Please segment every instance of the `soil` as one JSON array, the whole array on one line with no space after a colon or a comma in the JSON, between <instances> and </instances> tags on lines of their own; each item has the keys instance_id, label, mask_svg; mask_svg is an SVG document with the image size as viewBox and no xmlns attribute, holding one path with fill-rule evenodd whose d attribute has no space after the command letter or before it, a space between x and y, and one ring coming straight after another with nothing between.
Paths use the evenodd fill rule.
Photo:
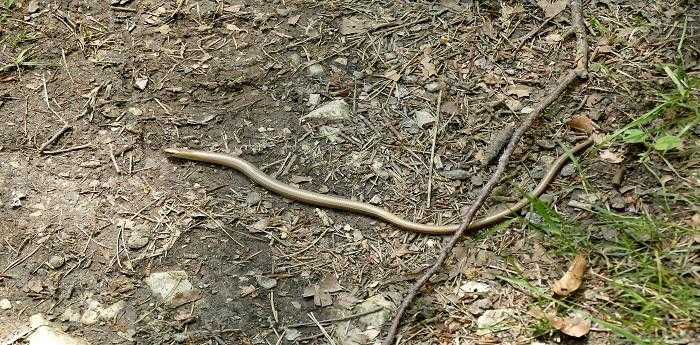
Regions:
<instances>
[{"instance_id":1,"label":"soil","mask_svg":"<svg viewBox=\"0 0 700 345\"><path fill-rule=\"evenodd\" d=\"M481 163L498 132L519 120L574 63L575 39L569 32L568 10L556 16L518 49L519 39L540 26L546 14L532 2L456 1L429 2L116 0L99 2L34 0L14 2L0 17L0 270L0 298L11 300L12 308L0 311L0 338L27 322L29 316L40 312L66 332L93 343L187 344L329 344L324 331L337 338L339 325L320 327L287 327L294 324L351 314L355 305L379 294L396 305L415 277L435 259L445 238L412 234L363 216L306 206L269 193L231 169L166 158L163 147L186 147L240 155L279 179L312 190L374 203L412 220L425 223L455 223L488 178L494 165ZM654 89L671 85L650 63L673 63L684 18L698 6L640 1L594 1L585 5L586 19L596 18L620 40L611 43L591 27L591 77L563 94L517 148L503 182L480 215L489 213L534 187L551 161L586 136L566 126L569 119L582 114L593 119L600 132L612 131L655 105ZM532 320L524 294L498 279L513 259L527 267L526 276L544 283L558 279L566 268L567 260L543 255L541 239L529 232L522 217L517 218L466 239L449 263L429 285L406 321L402 344L485 343L529 343ZM599 191L595 202L606 206L621 193L613 186L616 170L625 169L625 183L648 187L656 181L631 159L620 165L604 161L590 150L553 183L547 196L565 215L587 217L569 204L585 190L581 176ZM513 309L515 325L506 331L481 335L472 331L479 316L464 309L483 295L465 294L459 287L471 280L489 285L489 309ZM179 307L168 306L150 291L145 280L151 273L183 270L201 296ZM65 317L68 309L84 316L92 299L105 307L121 301L126 305L114 318L91 323ZM342 98L352 110L344 119L301 119L318 105L309 103L318 97L320 105ZM616 343L606 332L592 332L583 343ZM691 17L686 39L697 43L697 17ZM417 124L415 112L426 110L433 119ZM448 170L465 170L465 178L449 178ZM688 61L698 57L697 45L688 51ZM265 278L276 279L275 287L265 288ZM316 298L303 296L316 284ZM366 332L367 344L381 338ZM626 205L628 212L641 212L636 205Z\"/></svg>"}]
</instances>

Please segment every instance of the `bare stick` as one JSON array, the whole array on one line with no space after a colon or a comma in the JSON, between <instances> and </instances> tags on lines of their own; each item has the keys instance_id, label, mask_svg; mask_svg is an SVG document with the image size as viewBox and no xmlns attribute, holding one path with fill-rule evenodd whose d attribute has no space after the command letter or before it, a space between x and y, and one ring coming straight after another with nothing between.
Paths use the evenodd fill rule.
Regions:
<instances>
[{"instance_id":1,"label":"bare stick","mask_svg":"<svg viewBox=\"0 0 700 345\"><path fill-rule=\"evenodd\" d=\"M44 143L43 143L39 149L40 152L42 152L50 145L55 141L63 134L68 131L72 129L72 127L68 125L64 125L63 127Z\"/></svg>"},{"instance_id":2,"label":"bare stick","mask_svg":"<svg viewBox=\"0 0 700 345\"><path fill-rule=\"evenodd\" d=\"M382 345L392 345L398 331L402 317L409 305L418 294L421 288L437 271L442 265L471 222L476 213L498 181L505 170L512 152L524 133L530 126L534 119L538 117L544 110L548 106L556 100L567 87L580 76L585 77L587 69L587 42L580 42L585 40L585 29L578 27L582 25L580 0L571 0L571 7L573 23L577 28L577 67L566 74L559 82L553 91L543 100L537 106L528 116L514 133L511 139L499 160L496 170L481 191L471 207L467 211L462 224L442 250L432 267L422 276L416 282L411 288L399 307L393 319L387 336L383 341Z\"/></svg>"},{"instance_id":3,"label":"bare stick","mask_svg":"<svg viewBox=\"0 0 700 345\"><path fill-rule=\"evenodd\" d=\"M62 123L67 124L67 123L50 105L49 97L48 96L47 85L46 80L44 75L42 73L43 89L43 93L44 99L48 109L59 119Z\"/></svg>"},{"instance_id":4,"label":"bare stick","mask_svg":"<svg viewBox=\"0 0 700 345\"><path fill-rule=\"evenodd\" d=\"M433 132L431 150L429 165L427 197L427 203L426 207L430 209L431 201L432 183L433 167L434 163L433 163L436 141L437 134L439 127L439 122L441 103L442 93L441 89L438 94L438 97L436 111L436 119Z\"/></svg>"},{"instance_id":5,"label":"bare stick","mask_svg":"<svg viewBox=\"0 0 700 345\"><path fill-rule=\"evenodd\" d=\"M109 153L111 161L112 162L117 174L119 175L121 172L121 170L116 160L113 149L112 145L110 143L109 148Z\"/></svg>"},{"instance_id":6,"label":"bare stick","mask_svg":"<svg viewBox=\"0 0 700 345\"><path fill-rule=\"evenodd\" d=\"M90 144L82 144L84 145L80 145L62 149L49 151L44 151L41 153L48 155L64 153L83 149L92 147L92 145Z\"/></svg>"}]
</instances>

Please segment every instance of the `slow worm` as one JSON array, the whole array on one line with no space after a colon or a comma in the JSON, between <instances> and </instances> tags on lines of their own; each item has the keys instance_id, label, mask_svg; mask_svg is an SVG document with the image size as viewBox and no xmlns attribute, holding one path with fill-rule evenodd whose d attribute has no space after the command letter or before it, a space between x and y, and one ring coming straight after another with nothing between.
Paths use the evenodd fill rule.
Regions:
<instances>
[{"instance_id":1,"label":"slow worm","mask_svg":"<svg viewBox=\"0 0 700 345\"><path fill-rule=\"evenodd\" d=\"M342 210L365 215L390 223L404 230L431 235L444 235L454 233L460 224L437 225L416 223L405 219L379 207L366 203L346 199L341 197L321 194L300 189L281 182L271 177L246 160L225 154L202 151L172 148L168 148L163 151L173 157L189 160L204 162L233 168L264 188L293 200L317 206ZM516 203L500 211L474 221L469 225L469 229L479 229L505 220L508 216L529 204L529 199L525 197ZM565 153L557 158L535 189L530 193L530 197L539 197L556 177L561 168L565 165L570 156ZM576 154L582 151L592 144L593 140L587 139L577 145L571 150L571 154Z\"/></svg>"}]
</instances>

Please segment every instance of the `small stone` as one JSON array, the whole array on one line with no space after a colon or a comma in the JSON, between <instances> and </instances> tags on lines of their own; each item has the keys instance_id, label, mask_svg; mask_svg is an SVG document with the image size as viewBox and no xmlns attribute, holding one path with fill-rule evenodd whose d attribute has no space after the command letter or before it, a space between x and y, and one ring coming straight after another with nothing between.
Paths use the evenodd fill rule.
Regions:
<instances>
[{"instance_id":1,"label":"small stone","mask_svg":"<svg viewBox=\"0 0 700 345\"><path fill-rule=\"evenodd\" d=\"M291 64L297 66L301 64L302 62L302 57L297 53L293 53L289 55L289 60Z\"/></svg>"},{"instance_id":2,"label":"small stone","mask_svg":"<svg viewBox=\"0 0 700 345\"><path fill-rule=\"evenodd\" d=\"M328 187L325 185L321 185L318 190L319 193L324 194L329 192L330 191L329 187Z\"/></svg>"},{"instance_id":3,"label":"small stone","mask_svg":"<svg viewBox=\"0 0 700 345\"><path fill-rule=\"evenodd\" d=\"M567 204L568 206L585 210L591 210L591 205L586 203L584 203L574 199L571 199Z\"/></svg>"},{"instance_id":4,"label":"small stone","mask_svg":"<svg viewBox=\"0 0 700 345\"><path fill-rule=\"evenodd\" d=\"M554 142L550 140L540 139L542 140L536 140L536 144L541 147L547 149L552 149L556 146Z\"/></svg>"},{"instance_id":5,"label":"small stone","mask_svg":"<svg viewBox=\"0 0 700 345\"><path fill-rule=\"evenodd\" d=\"M447 85L444 82L440 81L437 81L426 84L425 87L426 91L433 93L445 89Z\"/></svg>"},{"instance_id":6,"label":"small stone","mask_svg":"<svg viewBox=\"0 0 700 345\"><path fill-rule=\"evenodd\" d=\"M335 100L325 103L305 116L301 117L300 121L301 120L310 119L342 120L350 118L352 111L350 107L345 100L339 99L340 100Z\"/></svg>"},{"instance_id":7,"label":"small stone","mask_svg":"<svg viewBox=\"0 0 700 345\"><path fill-rule=\"evenodd\" d=\"M100 312L102 309L101 304L97 301L90 299L85 301L86 307L80 319L80 322L85 325L92 325L96 323L99 319Z\"/></svg>"},{"instance_id":8,"label":"small stone","mask_svg":"<svg viewBox=\"0 0 700 345\"><path fill-rule=\"evenodd\" d=\"M616 196L614 196L610 201L611 207L618 210L622 210L624 209L626 205L625 200L624 198L618 195Z\"/></svg>"},{"instance_id":9,"label":"small stone","mask_svg":"<svg viewBox=\"0 0 700 345\"><path fill-rule=\"evenodd\" d=\"M447 178L453 180L466 180L469 176L470 175L467 171L460 169L455 169L451 170L442 172L442 175Z\"/></svg>"},{"instance_id":10,"label":"small stone","mask_svg":"<svg viewBox=\"0 0 700 345\"><path fill-rule=\"evenodd\" d=\"M307 103L308 106L313 109L314 108L319 104L321 99L321 95L319 94L310 94L309 97L309 99Z\"/></svg>"},{"instance_id":11,"label":"small stone","mask_svg":"<svg viewBox=\"0 0 700 345\"><path fill-rule=\"evenodd\" d=\"M148 82L148 78L146 77L140 77L135 80L134 85L137 89L142 90L144 90L147 86Z\"/></svg>"},{"instance_id":12,"label":"small stone","mask_svg":"<svg viewBox=\"0 0 700 345\"><path fill-rule=\"evenodd\" d=\"M546 169L541 166L536 166L531 170L530 175L531 177L535 179L539 179L543 178L546 174Z\"/></svg>"},{"instance_id":13,"label":"small stone","mask_svg":"<svg viewBox=\"0 0 700 345\"><path fill-rule=\"evenodd\" d=\"M127 246L131 249L135 250L140 249L144 247L148 244L150 237L148 233L147 233L145 229L137 229L132 231L127 240Z\"/></svg>"},{"instance_id":14,"label":"small stone","mask_svg":"<svg viewBox=\"0 0 700 345\"><path fill-rule=\"evenodd\" d=\"M156 295L161 299L167 302L169 302L173 300L175 296L186 294L193 290L193 286L187 278L187 273L184 271L169 271L165 272L155 272L150 274L145 280L146 283L154 295Z\"/></svg>"},{"instance_id":15,"label":"small stone","mask_svg":"<svg viewBox=\"0 0 700 345\"><path fill-rule=\"evenodd\" d=\"M476 333L478 335L483 335L488 334L496 330L496 326L505 320L508 316L512 314L512 309L497 309L493 310L488 310L483 313L477 320L476 324L478 329Z\"/></svg>"},{"instance_id":16,"label":"small stone","mask_svg":"<svg viewBox=\"0 0 700 345\"><path fill-rule=\"evenodd\" d=\"M38 0L33 0L31 1L30 1L27 7L27 11L31 14L36 13L39 9L39 5Z\"/></svg>"},{"instance_id":17,"label":"small stone","mask_svg":"<svg viewBox=\"0 0 700 345\"><path fill-rule=\"evenodd\" d=\"M260 193L256 192L257 191L253 191L249 193L248 194L246 198L246 204L251 206L256 205L262 200Z\"/></svg>"},{"instance_id":18,"label":"small stone","mask_svg":"<svg viewBox=\"0 0 700 345\"><path fill-rule=\"evenodd\" d=\"M80 312L69 307L59 316L59 320L63 321L64 322L71 322L75 323L79 322L81 317Z\"/></svg>"},{"instance_id":19,"label":"small stone","mask_svg":"<svg viewBox=\"0 0 700 345\"><path fill-rule=\"evenodd\" d=\"M379 195L375 195L369 200L370 204L379 205L382 201L381 197Z\"/></svg>"},{"instance_id":20,"label":"small stone","mask_svg":"<svg viewBox=\"0 0 700 345\"><path fill-rule=\"evenodd\" d=\"M276 279L263 276L257 276L256 279L259 285L265 289L271 289L277 286L277 281Z\"/></svg>"},{"instance_id":21,"label":"small stone","mask_svg":"<svg viewBox=\"0 0 700 345\"><path fill-rule=\"evenodd\" d=\"M293 341L300 337L301 336L301 332L294 328L287 328L285 334L285 339L289 341Z\"/></svg>"},{"instance_id":22,"label":"small stone","mask_svg":"<svg viewBox=\"0 0 700 345\"><path fill-rule=\"evenodd\" d=\"M329 126L320 126L319 131L320 135L327 139L330 143L335 144L343 143L345 140L340 136L341 132L342 132L340 128L333 127Z\"/></svg>"},{"instance_id":23,"label":"small stone","mask_svg":"<svg viewBox=\"0 0 700 345\"><path fill-rule=\"evenodd\" d=\"M491 289L491 288L488 284L474 281L469 281L460 286L460 290L464 292L473 293L486 293L492 290Z\"/></svg>"},{"instance_id":24,"label":"small stone","mask_svg":"<svg viewBox=\"0 0 700 345\"><path fill-rule=\"evenodd\" d=\"M536 225L540 225L543 224L544 220L544 218L540 215L534 212L527 212L525 216L526 219L530 221L529 222Z\"/></svg>"},{"instance_id":25,"label":"small stone","mask_svg":"<svg viewBox=\"0 0 700 345\"><path fill-rule=\"evenodd\" d=\"M64 256L54 255L49 258L49 259L47 263L53 269L57 269L63 266L65 262Z\"/></svg>"},{"instance_id":26,"label":"small stone","mask_svg":"<svg viewBox=\"0 0 700 345\"><path fill-rule=\"evenodd\" d=\"M425 110L420 110L415 112L415 121L418 126L422 128L425 128L429 125L435 122L435 118L433 116L429 111Z\"/></svg>"},{"instance_id":27,"label":"small stone","mask_svg":"<svg viewBox=\"0 0 700 345\"><path fill-rule=\"evenodd\" d=\"M308 75L311 77L323 77L325 74L325 69L322 65L318 64L311 64L307 69Z\"/></svg>"},{"instance_id":28,"label":"small stone","mask_svg":"<svg viewBox=\"0 0 700 345\"><path fill-rule=\"evenodd\" d=\"M483 314L484 310L488 309L492 307L492 302L488 299L485 298L483 299L476 300L476 301L469 305L468 310L472 315L478 316L482 314Z\"/></svg>"},{"instance_id":29,"label":"small stone","mask_svg":"<svg viewBox=\"0 0 700 345\"><path fill-rule=\"evenodd\" d=\"M484 182L483 177L482 179L481 175L475 175L471 177L470 182L475 186L481 186Z\"/></svg>"},{"instance_id":30,"label":"small stone","mask_svg":"<svg viewBox=\"0 0 700 345\"><path fill-rule=\"evenodd\" d=\"M575 172L575 168L574 168L573 164L566 164L562 169L560 173L561 176L566 177L572 176Z\"/></svg>"},{"instance_id":31,"label":"small stone","mask_svg":"<svg viewBox=\"0 0 700 345\"><path fill-rule=\"evenodd\" d=\"M348 62L347 58L343 57L339 57L334 60L337 64L345 66L349 63Z\"/></svg>"},{"instance_id":32,"label":"small stone","mask_svg":"<svg viewBox=\"0 0 700 345\"><path fill-rule=\"evenodd\" d=\"M11 302L7 299L3 299L1 300L0 301L0 309L5 310L7 310L11 308L12 306Z\"/></svg>"}]
</instances>

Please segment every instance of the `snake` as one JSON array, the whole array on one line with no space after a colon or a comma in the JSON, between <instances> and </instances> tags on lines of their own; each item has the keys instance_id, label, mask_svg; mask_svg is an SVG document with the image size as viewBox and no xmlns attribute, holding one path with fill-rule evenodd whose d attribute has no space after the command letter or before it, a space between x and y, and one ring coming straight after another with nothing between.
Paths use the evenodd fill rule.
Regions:
<instances>
[{"instance_id":1,"label":"snake","mask_svg":"<svg viewBox=\"0 0 700 345\"><path fill-rule=\"evenodd\" d=\"M213 164L232 168L244 175L263 188L287 198L310 205L345 211L352 213L365 215L393 225L403 230L422 234L435 235L448 235L456 232L461 224L450 224L442 225L417 223L406 219L378 206L337 196L304 190L280 181L268 175L251 163L239 157L221 153L177 148L166 148L162 151L170 157ZM531 199L541 196L558 174L562 167L576 154L580 153L593 143L593 139L586 139L572 148L569 152L560 155L551 165L544 176L534 190L527 196L499 211L473 221L468 225L467 230L475 230L487 227L506 220L511 215L529 204Z\"/></svg>"}]
</instances>

